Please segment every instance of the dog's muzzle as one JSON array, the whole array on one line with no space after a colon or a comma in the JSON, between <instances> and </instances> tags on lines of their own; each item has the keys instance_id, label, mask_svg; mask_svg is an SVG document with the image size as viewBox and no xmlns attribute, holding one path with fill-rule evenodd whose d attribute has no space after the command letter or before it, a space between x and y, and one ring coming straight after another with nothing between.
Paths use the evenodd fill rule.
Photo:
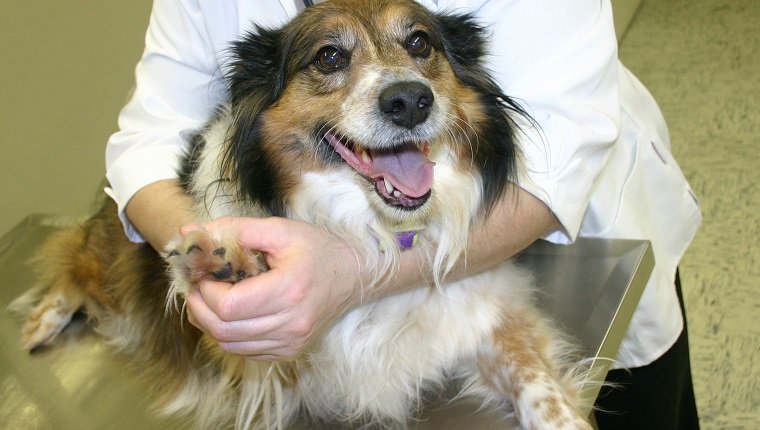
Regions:
<instances>
[{"instance_id":1,"label":"dog's muzzle","mask_svg":"<svg viewBox=\"0 0 760 430\"><path fill-rule=\"evenodd\" d=\"M377 194L387 205L401 209L414 210L425 204L430 196L433 182L434 164L428 157L430 149L429 137L423 137L422 124L427 121L433 108L434 94L430 87L423 83L414 81L402 81L393 83L381 90L377 100L377 112L390 133L406 136L393 142L357 142L342 134L338 130L325 133L323 138L341 157L344 161L361 175L373 183Z\"/></svg>"},{"instance_id":2,"label":"dog's muzzle","mask_svg":"<svg viewBox=\"0 0 760 430\"><path fill-rule=\"evenodd\" d=\"M428 158L429 150L429 144L404 143L390 148L377 149L367 148L328 132L324 138L344 160L349 165L361 175L374 183L376 192L387 204L405 209L415 209L423 205L430 196L433 180L433 173L434 163Z\"/></svg>"}]
</instances>

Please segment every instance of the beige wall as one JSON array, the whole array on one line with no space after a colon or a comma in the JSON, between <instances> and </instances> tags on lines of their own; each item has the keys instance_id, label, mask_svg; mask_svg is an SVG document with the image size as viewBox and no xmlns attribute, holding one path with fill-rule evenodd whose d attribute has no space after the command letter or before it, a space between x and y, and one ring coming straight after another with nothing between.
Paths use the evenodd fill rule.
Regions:
<instances>
[{"instance_id":1,"label":"beige wall","mask_svg":"<svg viewBox=\"0 0 760 430\"><path fill-rule=\"evenodd\" d=\"M615 26L618 39L620 41L624 33L634 16L641 3L642 0L612 0L612 2L614 13Z\"/></svg>"},{"instance_id":2,"label":"beige wall","mask_svg":"<svg viewBox=\"0 0 760 430\"><path fill-rule=\"evenodd\" d=\"M133 69L142 49L151 0L32 0L0 0L0 235L30 213L81 213L90 207L104 173L103 150L106 139L116 128L116 117L133 83Z\"/></svg>"},{"instance_id":3,"label":"beige wall","mask_svg":"<svg viewBox=\"0 0 760 430\"><path fill-rule=\"evenodd\" d=\"M29 213L81 214L90 208L104 174L104 145L108 136L116 129L116 117L133 83L133 69L141 51L151 2L147 0L33 0L0 0L0 234L4 233ZM613 0L622 24L632 13L640 0Z\"/></svg>"}]
</instances>

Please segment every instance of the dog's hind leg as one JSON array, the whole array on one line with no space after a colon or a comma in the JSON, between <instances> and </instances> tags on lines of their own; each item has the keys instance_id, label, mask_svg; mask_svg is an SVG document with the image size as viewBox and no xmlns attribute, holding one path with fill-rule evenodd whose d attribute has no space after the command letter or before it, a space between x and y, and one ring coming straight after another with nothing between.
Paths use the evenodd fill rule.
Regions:
<instances>
[{"instance_id":1,"label":"dog's hind leg","mask_svg":"<svg viewBox=\"0 0 760 430\"><path fill-rule=\"evenodd\" d=\"M36 287L11 306L22 311L22 303L37 303L27 312L21 338L23 348L30 351L49 344L57 337L70 322L74 313L85 305L85 291L94 289L84 284L100 282L104 276L100 273L104 270L97 259L93 260L88 258L87 251L82 249L83 231L79 228L72 228L55 234L45 242L33 258L32 263L39 272Z\"/></svg>"},{"instance_id":2,"label":"dog's hind leg","mask_svg":"<svg viewBox=\"0 0 760 430\"><path fill-rule=\"evenodd\" d=\"M552 335L552 330L535 314L536 310L526 309L520 314L508 316L494 333L490 344L481 349L478 359L480 379L496 397L510 401L514 409L515 416L522 429L527 430L555 429L560 430L590 430L591 426L578 409L579 396L574 383L568 375L569 369L562 365L562 352L556 347L565 343Z\"/></svg>"},{"instance_id":3,"label":"dog's hind leg","mask_svg":"<svg viewBox=\"0 0 760 430\"><path fill-rule=\"evenodd\" d=\"M83 225L56 232L43 243L31 262L37 274L36 286L9 306L13 310L25 314L26 318L22 331L21 340L23 348L30 351L51 344L69 323L76 312L82 309L90 317L98 317L104 308L116 307L116 302L102 287L112 260L114 244L108 242L112 222L109 218L110 205L106 205L101 212L87 221ZM112 218L116 218L114 207Z\"/></svg>"},{"instance_id":4,"label":"dog's hind leg","mask_svg":"<svg viewBox=\"0 0 760 430\"><path fill-rule=\"evenodd\" d=\"M41 347L51 344L70 322L75 312L80 309L83 304L80 295L57 289L52 289L46 292L38 304L28 314L22 330L21 340L23 349L33 351Z\"/></svg>"}]
</instances>

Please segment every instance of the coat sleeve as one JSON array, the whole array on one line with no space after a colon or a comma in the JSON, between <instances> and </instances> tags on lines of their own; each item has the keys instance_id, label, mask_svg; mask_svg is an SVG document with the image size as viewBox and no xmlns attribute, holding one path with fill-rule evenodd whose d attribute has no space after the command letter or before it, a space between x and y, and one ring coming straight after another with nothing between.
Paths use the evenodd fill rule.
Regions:
<instances>
[{"instance_id":1,"label":"coat sleeve","mask_svg":"<svg viewBox=\"0 0 760 430\"><path fill-rule=\"evenodd\" d=\"M106 176L109 183L106 193L117 202L120 216L130 239L136 241L142 240L124 214L124 208L131 197L141 188L155 181L177 177L177 170L190 135L201 127L224 97L225 92L218 63L225 38L231 37L215 29L225 28L225 24L233 24L229 28L237 29L236 21L225 23L230 15L221 1L217 2L218 10L208 15L198 2L187 0L159 0L154 2L142 56L136 68L134 92L118 117L119 130L110 137L106 149Z\"/></svg>"},{"instance_id":2,"label":"coat sleeve","mask_svg":"<svg viewBox=\"0 0 760 430\"><path fill-rule=\"evenodd\" d=\"M617 49L610 0L555 0L533 1L529 0L449 1L441 0L438 5L446 10L473 11L490 33L490 54L488 66L505 93L514 98L528 111L535 121L535 126L520 120L521 131L518 135L523 159L520 186L543 201L559 219L562 229L549 235L546 239L566 244L576 238L589 203L595 182L607 165L610 151L620 132L620 111Z\"/></svg>"}]
</instances>

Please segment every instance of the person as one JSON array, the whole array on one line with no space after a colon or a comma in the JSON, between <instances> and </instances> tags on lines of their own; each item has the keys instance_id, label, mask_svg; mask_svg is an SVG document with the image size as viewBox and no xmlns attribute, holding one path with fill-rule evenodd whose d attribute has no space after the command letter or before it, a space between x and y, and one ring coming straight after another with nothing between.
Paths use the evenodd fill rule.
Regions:
<instances>
[{"instance_id":1,"label":"person","mask_svg":"<svg viewBox=\"0 0 760 430\"><path fill-rule=\"evenodd\" d=\"M670 152L669 134L658 106L644 87L618 60L610 1L422 0L418 2L435 11L470 12L492 34L487 66L500 86L526 109L540 127L525 127L519 136L526 172L515 187L471 233L467 265L459 264L453 276L472 274L508 259L539 238L565 245L580 237L643 239L651 241L657 263L618 354L616 366L627 370L610 372L622 388L608 390L599 398L600 409L616 413L596 415L601 428L698 428L689 368L688 344L676 276L678 263L702 221L697 201ZM119 128L107 145L107 193L117 202L126 233L134 241L146 240L159 250L177 234L195 228L190 200L177 184L176 169L190 135L202 126L226 95L221 78L227 45L255 25L270 27L283 24L304 6L299 0L217 1L155 1L146 38L146 48L136 70L136 90L119 116ZM330 321L360 303L417 287L422 279L421 260L414 249L404 251L399 274L390 284L363 295L357 293L363 281L349 249L336 238L308 224L285 219L226 218L210 222L206 228L235 230L244 245L267 252L270 272L234 284L205 281L186 299L190 322L217 339L224 350L261 360L289 359L299 354Z\"/></svg>"}]
</instances>

